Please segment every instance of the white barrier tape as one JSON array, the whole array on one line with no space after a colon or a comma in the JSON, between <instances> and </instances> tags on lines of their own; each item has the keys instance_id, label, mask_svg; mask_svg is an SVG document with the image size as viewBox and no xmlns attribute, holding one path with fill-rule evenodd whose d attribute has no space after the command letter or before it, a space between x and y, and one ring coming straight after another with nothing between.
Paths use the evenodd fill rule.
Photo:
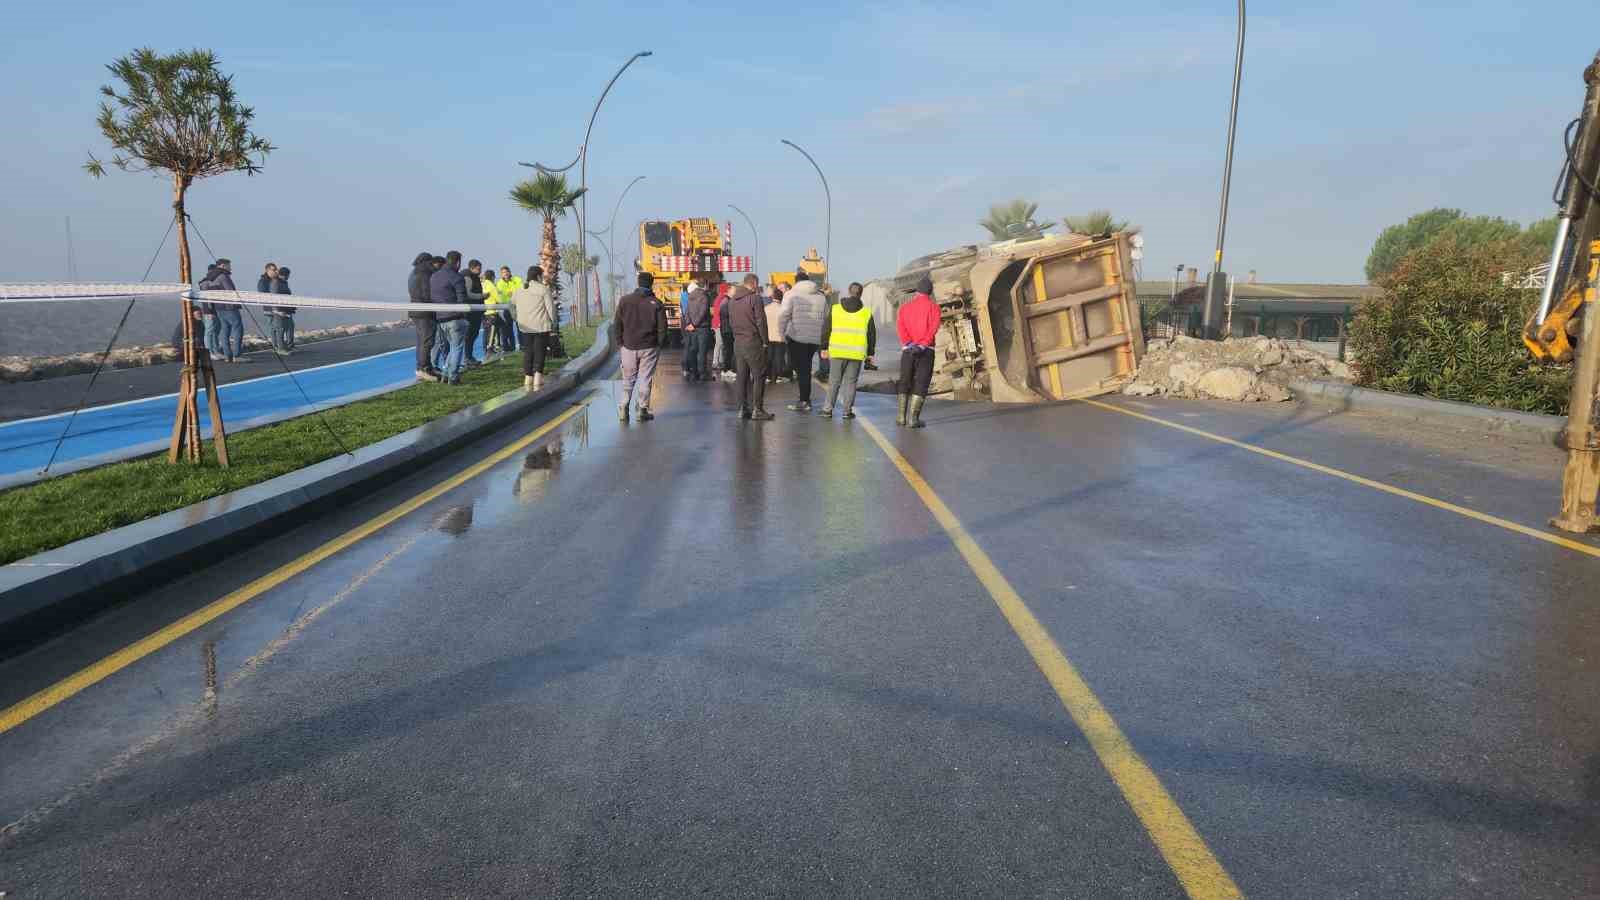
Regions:
<instances>
[{"instance_id":1,"label":"white barrier tape","mask_svg":"<svg viewBox=\"0 0 1600 900\"><path fill-rule=\"evenodd\" d=\"M510 305L419 303L328 298L294 295L268 294L246 291L207 290L188 292L191 299L214 303L237 304L260 306L291 306L300 308L376 310L380 311L445 313L511 309Z\"/></svg>"},{"instance_id":2,"label":"white barrier tape","mask_svg":"<svg viewBox=\"0 0 1600 900\"><path fill-rule=\"evenodd\" d=\"M207 302L259 306L289 306L304 308L385 311L398 312L458 313L510 309L510 304L416 304L409 302L379 301L259 293L251 291L193 291L188 285L166 283L0 283L0 302L39 302L124 299L131 297L188 296L192 299Z\"/></svg>"},{"instance_id":3,"label":"white barrier tape","mask_svg":"<svg viewBox=\"0 0 1600 900\"><path fill-rule=\"evenodd\" d=\"M184 284L150 283L92 283L10 283L0 284L0 300L33 301L124 298L135 296L162 295L176 295L190 287Z\"/></svg>"}]
</instances>

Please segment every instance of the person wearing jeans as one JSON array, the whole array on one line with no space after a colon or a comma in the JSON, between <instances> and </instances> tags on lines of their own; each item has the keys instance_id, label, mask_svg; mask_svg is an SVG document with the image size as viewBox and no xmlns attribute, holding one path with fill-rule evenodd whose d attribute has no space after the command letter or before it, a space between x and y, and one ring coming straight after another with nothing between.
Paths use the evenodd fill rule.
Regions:
<instances>
[{"instance_id":1,"label":"person wearing jeans","mask_svg":"<svg viewBox=\"0 0 1600 900\"><path fill-rule=\"evenodd\" d=\"M706 354L705 350L706 342L711 333L711 314L708 294L697 280L690 290L682 307L682 326L684 339L683 358L683 372L685 381L695 382L709 379L709 372L705 368Z\"/></svg>"},{"instance_id":2,"label":"person wearing jeans","mask_svg":"<svg viewBox=\"0 0 1600 900\"><path fill-rule=\"evenodd\" d=\"M445 360L441 370L441 377L450 384L459 386L462 371L465 367L467 338L470 327L468 320L464 317L439 322L439 330L447 342L447 350Z\"/></svg>"},{"instance_id":3,"label":"person wearing jeans","mask_svg":"<svg viewBox=\"0 0 1600 900\"><path fill-rule=\"evenodd\" d=\"M448 346L440 366L441 376L448 384L459 385L466 356L466 340L470 325L465 312L435 312L438 327ZM452 249L429 278L430 301L434 304L468 304L468 290L465 277L461 273L462 254Z\"/></svg>"},{"instance_id":4,"label":"person wearing jeans","mask_svg":"<svg viewBox=\"0 0 1600 900\"><path fill-rule=\"evenodd\" d=\"M503 352L510 353L517 351L519 347L518 330L511 298L514 293L524 287L523 281L514 275L508 266L501 266L499 277L496 283L498 302L502 307L499 311L501 348Z\"/></svg>"},{"instance_id":5,"label":"person wearing jeans","mask_svg":"<svg viewBox=\"0 0 1600 900\"><path fill-rule=\"evenodd\" d=\"M217 339L218 349L228 362L238 362L242 359L244 331L241 308L236 304L215 303L219 331ZM227 259L218 259L215 264L218 272L211 282L211 290L237 292L237 289L231 277L231 261Z\"/></svg>"},{"instance_id":6,"label":"person wearing jeans","mask_svg":"<svg viewBox=\"0 0 1600 900\"><path fill-rule=\"evenodd\" d=\"M831 417L842 393L843 419L854 419L853 405L858 380L863 366L875 354L876 330L871 311L863 306L861 284L851 283L848 295L832 308L821 336L820 357L829 362L828 398L821 415Z\"/></svg>"}]
</instances>

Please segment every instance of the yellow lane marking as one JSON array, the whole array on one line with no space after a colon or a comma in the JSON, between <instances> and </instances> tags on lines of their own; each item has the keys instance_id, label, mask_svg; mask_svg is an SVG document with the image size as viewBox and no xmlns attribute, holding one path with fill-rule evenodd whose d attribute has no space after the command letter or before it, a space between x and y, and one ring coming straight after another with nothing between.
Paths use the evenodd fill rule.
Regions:
<instances>
[{"instance_id":1,"label":"yellow lane marking","mask_svg":"<svg viewBox=\"0 0 1600 900\"><path fill-rule=\"evenodd\" d=\"M1430 506L1600 559L1600 548L1589 544L1378 481L1248 443L1095 400L1083 400L1086 404L1181 431L1216 442L1224 444Z\"/></svg>"},{"instance_id":2,"label":"yellow lane marking","mask_svg":"<svg viewBox=\"0 0 1600 900\"><path fill-rule=\"evenodd\" d=\"M273 571L100 660L0 712L0 734L10 730L201 627L378 532L435 499L491 469L550 433L587 407L595 394L591 394L547 423L464 470Z\"/></svg>"},{"instance_id":3,"label":"yellow lane marking","mask_svg":"<svg viewBox=\"0 0 1600 900\"><path fill-rule=\"evenodd\" d=\"M1197 898L1238 898L1244 896L1152 770L1138 754L1106 708L998 568L921 475L868 419L857 420L892 462L939 523L986 590L1053 689L1190 897Z\"/></svg>"}]
</instances>

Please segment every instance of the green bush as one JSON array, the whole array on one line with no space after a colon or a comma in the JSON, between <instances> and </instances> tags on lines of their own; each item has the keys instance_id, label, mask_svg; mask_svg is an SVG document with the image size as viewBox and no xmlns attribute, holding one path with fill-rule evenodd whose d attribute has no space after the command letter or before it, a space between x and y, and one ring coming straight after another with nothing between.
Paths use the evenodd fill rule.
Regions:
<instances>
[{"instance_id":1,"label":"green bush","mask_svg":"<svg viewBox=\"0 0 1600 900\"><path fill-rule=\"evenodd\" d=\"M1406 256L1394 270L1379 280L1383 295L1360 306L1349 339L1359 386L1533 412L1565 414L1571 377L1570 367L1546 368L1533 365L1521 339L1521 329L1537 304L1538 292L1508 286L1502 274L1523 271L1537 261L1526 241L1511 240L1474 244L1447 233Z\"/></svg>"}]
</instances>

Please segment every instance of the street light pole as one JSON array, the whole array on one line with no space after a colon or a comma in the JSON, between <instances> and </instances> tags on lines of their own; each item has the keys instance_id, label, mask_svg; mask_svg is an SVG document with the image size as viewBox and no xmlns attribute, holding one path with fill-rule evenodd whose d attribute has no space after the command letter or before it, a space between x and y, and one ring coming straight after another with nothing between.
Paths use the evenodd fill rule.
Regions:
<instances>
[{"instance_id":1,"label":"street light pole","mask_svg":"<svg viewBox=\"0 0 1600 900\"><path fill-rule=\"evenodd\" d=\"M614 238L614 229L616 216L624 199L635 184L647 177L642 175L634 178L625 188L617 200L606 229L602 233L606 235L605 239L608 259L608 275L613 278L617 275L612 261L612 250L609 245ZM616 302L616 288L613 286L613 304ZM593 236L599 237L599 233L594 233Z\"/></svg>"},{"instance_id":2,"label":"street light pole","mask_svg":"<svg viewBox=\"0 0 1600 900\"><path fill-rule=\"evenodd\" d=\"M615 73L605 87L594 105L577 159L560 169L552 169L536 163L532 166L546 172L557 173L567 171L574 165L580 165L580 233L579 238L580 254L586 261L586 242L587 228L582 223L587 222L587 152L597 114L612 87L627 68L640 58L651 56L653 51L641 51L629 58ZM586 325L588 314L588 284L586 280L580 284L580 298L579 307L582 312L581 322Z\"/></svg>"},{"instance_id":3,"label":"street light pole","mask_svg":"<svg viewBox=\"0 0 1600 900\"><path fill-rule=\"evenodd\" d=\"M820 167L808 152L793 142L782 138L781 143L788 145L802 154L812 164L823 184L827 201L827 212L825 242L825 277L831 281L831 268L833 261L831 254L831 193L825 176Z\"/></svg>"},{"instance_id":4,"label":"street light pole","mask_svg":"<svg viewBox=\"0 0 1600 900\"><path fill-rule=\"evenodd\" d=\"M1246 0L1238 0L1238 15L1235 62L1230 109L1230 116L1213 272L1208 281L1204 312L1204 336L1209 339L1219 339L1224 336L1220 331L1224 312L1223 307L1227 291L1227 279L1222 270L1223 250L1225 239L1232 171L1246 28Z\"/></svg>"},{"instance_id":5,"label":"street light pole","mask_svg":"<svg viewBox=\"0 0 1600 900\"><path fill-rule=\"evenodd\" d=\"M739 213L744 219L750 228L752 235L753 252L751 256L752 262L751 267L753 272L759 273L758 259L759 251L759 238L757 230L751 218L742 209L735 205L729 204L730 208Z\"/></svg>"}]
</instances>

